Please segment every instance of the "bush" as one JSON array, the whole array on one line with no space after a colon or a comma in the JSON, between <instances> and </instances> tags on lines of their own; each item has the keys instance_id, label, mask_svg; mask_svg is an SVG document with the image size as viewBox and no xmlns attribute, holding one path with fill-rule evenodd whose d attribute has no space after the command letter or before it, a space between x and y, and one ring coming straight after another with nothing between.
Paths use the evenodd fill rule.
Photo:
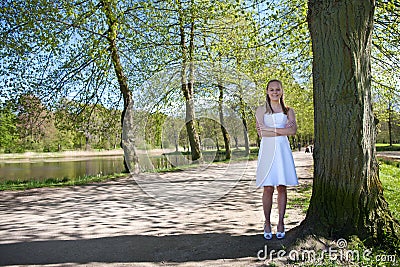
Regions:
<instances>
[{"instance_id":1,"label":"bush","mask_svg":"<svg viewBox=\"0 0 400 267\"><path fill-rule=\"evenodd\" d=\"M391 146L387 144L377 144L376 147L376 151L400 151L400 146L399 144L395 144Z\"/></svg>"}]
</instances>

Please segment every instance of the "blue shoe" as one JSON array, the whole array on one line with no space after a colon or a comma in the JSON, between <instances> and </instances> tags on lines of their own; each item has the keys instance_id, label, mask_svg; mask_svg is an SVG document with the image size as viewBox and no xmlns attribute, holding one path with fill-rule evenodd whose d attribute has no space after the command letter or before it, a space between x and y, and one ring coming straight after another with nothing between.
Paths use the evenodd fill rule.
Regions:
<instances>
[{"instance_id":1,"label":"blue shoe","mask_svg":"<svg viewBox=\"0 0 400 267\"><path fill-rule=\"evenodd\" d=\"M283 239L285 236L285 230L284 228L283 232L281 232L277 231L276 236L277 239Z\"/></svg>"},{"instance_id":2,"label":"blue shoe","mask_svg":"<svg viewBox=\"0 0 400 267\"><path fill-rule=\"evenodd\" d=\"M266 226L267 226L265 222L264 225L264 234L263 234L265 239L267 240L271 240L273 235L272 236L272 232L271 231L267 232L266 230ZM269 225L269 226L271 230L271 225Z\"/></svg>"}]
</instances>

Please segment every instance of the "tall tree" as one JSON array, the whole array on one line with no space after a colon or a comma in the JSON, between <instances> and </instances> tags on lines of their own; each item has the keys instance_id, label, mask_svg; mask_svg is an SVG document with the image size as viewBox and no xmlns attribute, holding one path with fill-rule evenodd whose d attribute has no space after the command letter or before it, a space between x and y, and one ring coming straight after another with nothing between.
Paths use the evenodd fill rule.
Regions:
<instances>
[{"instance_id":1,"label":"tall tree","mask_svg":"<svg viewBox=\"0 0 400 267\"><path fill-rule=\"evenodd\" d=\"M181 63L181 89L186 102L186 125L191 151L192 160L195 161L201 159L202 155L200 148L200 140L195 125L194 96L194 60L195 46L194 42L195 26L194 1L190 1L188 9L192 12L185 14L183 5L181 0L177 0L180 43L181 55L182 58ZM189 23L189 45L187 42L187 34L185 30L185 25Z\"/></svg>"},{"instance_id":2,"label":"tall tree","mask_svg":"<svg viewBox=\"0 0 400 267\"><path fill-rule=\"evenodd\" d=\"M32 149L36 149L40 147L40 143L42 142L47 130L54 127L54 125L52 122L51 114L42 103L40 99L34 96L30 95L24 95L26 96L21 96L18 100L17 115L18 113L18 128L20 135L21 139L25 140L25 144L29 145L25 148Z\"/></svg>"},{"instance_id":3,"label":"tall tree","mask_svg":"<svg viewBox=\"0 0 400 267\"><path fill-rule=\"evenodd\" d=\"M224 97L224 87L221 80L219 78L218 83L219 94L218 101L218 105L219 121L224 141L225 152L226 158L227 160L231 159L231 158L230 135L226 128L225 119L223 111Z\"/></svg>"},{"instance_id":4,"label":"tall tree","mask_svg":"<svg viewBox=\"0 0 400 267\"><path fill-rule=\"evenodd\" d=\"M251 12L242 10L240 5L233 5L224 17L218 19L214 18L208 18L206 23L215 29L216 34L211 38L204 39L205 46L208 45L207 53L208 59L215 66L217 87L219 95L218 99L219 107L220 121L226 149L226 158L231 158L230 143L230 136L226 130L224 116L222 108L223 104L228 105L228 99L233 97L238 107L238 114L241 118L241 123L246 154L250 154L250 145L248 123L248 116L251 99L245 97L246 94L251 96L254 100L254 93L255 89L253 86L249 87L250 79L243 73L251 73L249 62L257 61L259 57L255 52L256 48L251 48L257 41L257 28Z\"/></svg>"},{"instance_id":5,"label":"tall tree","mask_svg":"<svg viewBox=\"0 0 400 267\"><path fill-rule=\"evenodd\" d=\"M16 115L14 114L12 109L10 103L6 103L0 106L0 132L2 133L0 136L0 149L4 149L11 152L11 148L14 146L17 139L16 119Z\"/></svg>"},{"instance_id":6,"label":"tall tree","mask_svg":"<svg viewBox=\"0 0 400 267\"><path fill-rule=\"evenodd\" d=\"M400 2L396 0L385 1L379 0L376 3L376 12L375 16L372 59L373 81L374 105L375 113L380 122L379 127L386 123L388 127L389 144L392 145L393 141L393 129L395 126L393 123L393 116L399 108L400 91L398 87L400 86L400 53L398 46L400 39Z\"/></svg>"},{"instance_id":7,"label":"tall tree","mask_svg":"<svg viewBox=\"0 0 400 267\"><path fill-rule=\"evenodd\" d=\"M55 104L61 98L67 97L86 104L101 103L110 106L119 107L120 97L123 97L123 110L121 121L131 113L126 111L133 105L132 90L129 86L126 69L135 69L135 50L142 39L131 29L135 18L139 15L134 12L142 9L141 4L134 1L116 1L110 0L88 1L60 1L54 2L48 1L31 0L27 1L6 1L1 3L0 10L2 15L1 48L0 52L3 59L4 67L0 72L5 82L3 96L7 98L15 95L28 93L40 98L47 107ZM133 155L133 162L137 162L134 148L131 143L130 155Z\"/></svg>"},{"instance_id":8,"label":"tall tree","mask_svg":"<svg viewBox=\"0 0 400 267\"><path fill-rule=\"evenodd\" d=\"M102 0L100 2L106 18L106 22L108 27L107 32L108 49L110 53L116 77L117 77L120 92L123 97L123 109L121 119L121 123L123 126L123 131L125 131L122 136L122 140L121 145L125 152L124 165L127 172L139 173L139 165L134 138L128 138L133 134L129 133L133 130L132 120L133 122L133 100L132 93L128 85L128 80L125 75L121 61L120 54L117 44L118 28L120 18L118 17L121 11L118 10L117 5L118 1L114 0Z\"/></svg>"},{"instance_id":9,"label":"tall tree","mask_svg":"<svg viewBox=\"0 0 400 267\"><path fill-rule=\"evenodd\" d=\"M360 1L346 0L340 1L318 0L309 0L308 22L312 40L313 62L313 79L315 122L314 179L311 201L303 226L309 226L314 233L330 237L345 237L356 234L362 239L370 239L379 242L389 237L397 238L399 226L393 219L383 195L382 185L379 179L377 162L375 152L375 125L371 102L371 41L374 15L375 1Z\"/></svg>"}]
</instances>

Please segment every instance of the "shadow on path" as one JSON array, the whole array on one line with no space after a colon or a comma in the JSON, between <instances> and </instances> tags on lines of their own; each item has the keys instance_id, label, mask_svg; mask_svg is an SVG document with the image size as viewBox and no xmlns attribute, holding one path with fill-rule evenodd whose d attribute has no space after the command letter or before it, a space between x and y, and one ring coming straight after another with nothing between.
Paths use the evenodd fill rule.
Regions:
<instances>
[{"instance_id":1,"label":"shadow on path","mask_svg":"<svg viewBox=\"0 0 400 267\"><path fill-rule=\"evenodd\" d=\"M65 263L79 263L81 264L93 262L113 263L122 262L153 262L157 263L166 262L177 262L198 261L222 259L231 259L247 257L251 257L256 258L259 250L264 248L264 241L261 235L238 236L234 236L227 234L188 234L156 237L140 235L109 237L93 239L75 240L40 241L6 244L0 245L1 256L0 257L0 265L56 264ZM275 240L270 242L276 244L281 241Z\"/></svg>"},{"instance_id":2,"label":"shadow on path","mask_svg":"<svg viewBox=\"0 0 400 267\"><path fill-rule=\"evenodd\" d=\"M268 244L268 249L280 249L290 243L295 234L290 230L300 223L304 216L298 209L288 209L286 223L288 232L286 240L273 240L266 242L262 235L263 218L261 200L262 191L254 189L254 177L256 161L244 166L240 163L234 166L240 175L240 179L223 171L223 165L213 166L199 172L190 171L163 174L153 181L150 175L146 176L148 183L158 190L180 186L194 195L203 196L208 189L218 192L218 188L225 189L214 184L204 186L211 178L222 182L228 179L235 179L235 186L223 192L218 199L204 203L194 203L178 194L183 191L174 190L179 198L187 202L181 205L168 205L163 198L150 196L130 177L110 182L83 186L60 188L46 188L14 192L0 192L0 265L29 265L60 264L73 263L77 264L98 263L158 263L171 262L176 263L195 262L201 267L206 260L237 259L249 258L250 262L258 262L256 254ZM294 152L300 184L309 183L312 158ZM276 228L277 209L274 205L272 216L272 225ZM289 188L289 199L302 187ZM166 186L165 181L171 181Z\"/></svg>"}]
</instances>

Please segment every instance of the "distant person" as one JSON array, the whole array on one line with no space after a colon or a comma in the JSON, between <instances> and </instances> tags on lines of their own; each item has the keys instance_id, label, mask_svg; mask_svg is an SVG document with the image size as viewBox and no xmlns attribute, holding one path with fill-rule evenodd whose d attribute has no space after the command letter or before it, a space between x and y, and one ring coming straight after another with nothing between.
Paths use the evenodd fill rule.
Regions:
<instances>
[{"instance_id":1,"label":"distant person","mask_svg":"<svg viewBox=\"0 0 400 267\"><path fill-rule=\"evenodd\" d=\"M298 147L298 151L301 151L301 144L302 143L298 142L297 147Z\"/></svg>"},{"instance_id":2,"label":"distant person","mask_svg":"<svg viewBox=\"0 0 400 267\"><path fill-rule=\"evenodd\" d=\"M294 110L284 105L282 81L276 80L272 80L268 82L266 90L267 92L266 103L258 107L256 111L256 122L258 134L261 138L256 176L256 187L263 187L263 192L262 201L265 220L264 227L264 238L268 240L273 238L270 217L274 188L276 185L278 193L278 206L279 218L277 228L276 236L279 240L285 237L284 217L287 203L287 186L297 185L298 181L291 149L289 143L287 136L296 134L297 128Z\"/></svg>"},{"instance_id":3,"label":"distant person","mask_svg":"<svg viewBox=\"0 0 400 267\"><path fill-rule=\"evenodd\" d=\"M310 145L310 152L313 153L313 145Z\"/></svg>"},{"instance_id":4,"label":"distant person","mask_svg":"<svg viewBox=\"0 0 400 267\"><path fill-rule=\"evenodd\" d=\"M305 153L310 153L310 150L308 145L305 149Z\"/></svg>"}]
</instances>

